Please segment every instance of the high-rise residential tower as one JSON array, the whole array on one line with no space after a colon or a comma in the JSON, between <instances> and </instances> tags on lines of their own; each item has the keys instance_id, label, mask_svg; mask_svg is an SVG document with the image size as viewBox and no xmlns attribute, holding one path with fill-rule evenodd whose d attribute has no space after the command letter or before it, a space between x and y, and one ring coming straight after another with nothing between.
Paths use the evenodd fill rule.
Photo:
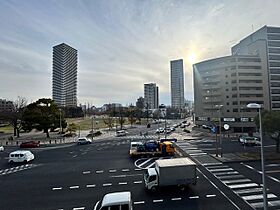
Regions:
<instances>
[{"instance_id":1,"label":"high-rise residential tower","mask_svg":"<svg viewBox=\"0 0 280 210\"><path fill-rule=\"evenodd\" d=\"M53 99L58 106L65 107L73 107L77 106L77 50L66 44L62 43L53 47L53 66L52 95Z\"/></svg>"},{"instance_id":2,"label":"high-rise residential tower","mask_svg":"<svg viewBox=\"0 0 280 210\"><path fill-rule=\"evenodd\" d=\"M155 83L147 83L149 84L144 84L144 101L145 103L144 107L150 109L158 109L159 103L159 99L158 88Z\"/></svg>"},{"instance_id":3,"label":"high-rise residential tower","mask_svg":"<svg viewBox=\"0 0 280 210\"><path fill-rule=\"evenodd\" d=\"M184 107L184 101L185 103L184 94L184 74L183 63L183 59L178 59L180 60L173 60L170 62L171 76L171 106L175 108L180 108L180 109Z\"/></svg>"}]
</instances>

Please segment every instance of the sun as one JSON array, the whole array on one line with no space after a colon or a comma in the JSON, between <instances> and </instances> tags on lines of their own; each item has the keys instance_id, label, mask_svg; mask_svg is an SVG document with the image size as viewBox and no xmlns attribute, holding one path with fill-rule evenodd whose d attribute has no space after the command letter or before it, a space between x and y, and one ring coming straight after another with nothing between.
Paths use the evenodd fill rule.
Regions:
<instances>
[{"instance_id":1,"label":"sun","mask_svg":"<svg viewBox=\"0 0 280 210\"><path fill-rule=\"evenodd\" d=\"M195 53L192 53L188 55L187 59L190 64L194 64L196 61L197 57Z\"/></svg>"}]
</instances>

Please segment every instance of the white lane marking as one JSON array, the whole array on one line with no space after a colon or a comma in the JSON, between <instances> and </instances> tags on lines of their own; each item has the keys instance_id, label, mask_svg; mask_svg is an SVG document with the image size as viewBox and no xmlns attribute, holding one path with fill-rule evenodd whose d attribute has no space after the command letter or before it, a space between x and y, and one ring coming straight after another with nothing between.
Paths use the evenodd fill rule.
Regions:
<instances>
[{"instance_id":1,"label":"white lane marking","mask_svg":"<svg viewBox=\"0 0 280 210\"><path fill-rule=\"evenodd\" d=\"M83 174L90 174L92 172L88 171L84 171Z\"/></svg>"},{"instance_id":2,"label":"white lane marking","mask_svg":"<svg viewBox=\"0 0 280 210\"><path fill-rule=\"evenodd\" d=\"M200 197L198 196L193 196L189 197L189 199L198 199Z\"/></svg>"},{"instance_id":3,"label":"white lane marking","mask_svg":"<svg viewBox=\"0 0 280 210\"><path fill-rule=\"evenodd\" d=\"M147 159L147 160L138 165L138 167L142 167L142 166L152 160L154 159Z\"/></svg>"},{"instance_id":4,"label":"white lane marking","mask_svg":"<svg viewBox=\"0 0 280 210\"><path fill-rule=\"evenodd\" d=\"M97 173L97 174L105 172L103 170L99 170L95 172Z\"/></svg>"},{"instance_id":5,"label":"white lane marking","mask_svg":"<svg viewBox=\"0 0 280 210\"><path fill-rule=\"evenodd\" d=\"M266 167L276 167L280 166L280 164L270 164L266 165Z\"/></svg>"},{"instance_id":6,"label":"white lane marking","mask_svg":"<svg viewBox=\"0 0 280 210\"><path fill-rule=\"evenodd\" d=\"M159 199L157 200L153 200L154 203L163 202L163 199Z\"/></svg>"},{"instance_id":7,"label":"white lane marking","mask_svg":"<svg viewBox=\"0 0 280 210\"><path fill-rule=\"evenodd\" d=\"M61 187L56 187L52 188L53 191L57 190L61 190L63 188Z\"/></svg>"},{"instance_id":8,"label":"white lane marking","mask_svg":"<svg viewBox=\"0 0 280 210\"><path fill-rule=\"evenodd\" d=\"M108 171L110 172L108 173L114 173L118 170L113 169Z\"/></svg>"},{"instance_id":9,"label":"white lane marking","mask_svg":"<svg viewBox=\"0 0 280 210\"><path fill-rule=\"evenodd\" d=\"M74 155L73 158L77 157L77 155Z\"/></svg>"},{"instance_id":10,"label":"white lane marking","mask_svg":"<svg viewBox=\"0 0 280 210\"><path fill-rule=\"evenodd\" d=\"M138 171L143 170L140 168L137 168L133 170Z\"/></svg>"},{"instance_id":11,"label":"white lane marking","mask_svg":"<svg viewBox=\"0 0 280 210\"><path fill-rule=\"evenodd\" d=\"M155 162L152 163L146 167L145 168L145 169L149 169L151 167L155 165Z\"/></svg>"},{"instance_id":12,"label":"white lane marking","mask_svg":"<svg viewBox=\"0 0 280 210\"><path fill-rule=\"evenodd\" d=\"M130 177L139 176L143 176L143 174L134 174L126 175L122 174L124 175L117 175L111 176L109 177L115 178L119 178Z\"/></svg>"},{"instance_id":13,"label":"white lane marking","mask_svg":"<svg viewBox=\"0 0 280 210\"><path fill-rule=\"evenodd\" d=\"M251 166L243 163L241 163L242 165L260 174L262 174L262 171L259 171ZM274 181L278 182L279 184L280 182L280 180L279 180L274 177L267 175L266 176Z\"/></svg>"},{"instance_id":14,"label":"white lane marking","mask_svg":"<svg viewBox=\"0 0 280 210\"><path fill-rule=\"evenodd\" d=\"M122 169L122 172L128 172L130 170L128 169Z\"/></svg>"},{"instance_id":15,"label":"white lane marking","mask_svg":"<svg viewBox=\"0 0 280 210\"><path fill-rule=\"evenodd\" d=\"M134 184L141 184L143 182L141 181L134 181Z\"/></svg>"},{"instance_id":16,"label":"white lane marking","mask_svg":"<svg viewBox=\"0 0 280 210\"><path fill-rule=\"evenodd\" d=\"M91 184L86 185L87 188L93 188L97 185Z\"/></svg>"},{"instance_id":17,"label":"white lane marking","mask_svg":"<svg viewBox=\"0 0 280 210\"><path fill-rule=\"evenodd\" d=\"M133 203L136 205L139 204L144 204L146 202L144 201L138 201Z\"/></svg>"},{"instance_id":18,"label":"white lane marking","mask_svg":"<svg viewBox=\"0 0 280 210\"><path fill-rule=\"evenodd\" d=\"M180 198L173 198L170 200L174 201L178 201L182 199Z\"/></svg>"},{"instance_id":19,"label":"white lane marking","mask_svg":"<svg viewBox=\"0 0 280 210\"><path fill-rule=\"evenodd\" d=\"M77 207L73 208L73 210L84 210L86 208L84 207Z\"/></svg>"},{"instance_id":20,"label":"white lane marking","mask_svg":"<svg viewBox=\"0 0 280 210\"><path fill-rule=\"evenodd\" d=\"M107 183L103 184L103 187L110 186L113 184L111 183Z\"/></svg>"},{"instance_id":21,"label":"white lane marking","mask_svg":"<svg viewBox=\"0 0 280 210\"><path fill-rule=\"evenodd\" d=\"M127 185L127 182L119 182L121 183L117 183L120 185Z\"/></svg>"},{"instance_id":22,"label":"white lane marking","mask_svg":"<svg viewBox=\"0 0 280 210\"><path fill-rule=\"evenodd\" d=\"M211 195L206 195L207 198L213 197L217 197L216 196L215 194L209 194Z\"/></svg>"},{"instance_id":23,"label":"white lane marking","mask_svg":"<svg viewBox=\"0 0 280 210\"><path fill-rule=\"evenodd\" d=\"M70 186L70 189L79 189L79 186Z\"/></svg>"}]
</instances>

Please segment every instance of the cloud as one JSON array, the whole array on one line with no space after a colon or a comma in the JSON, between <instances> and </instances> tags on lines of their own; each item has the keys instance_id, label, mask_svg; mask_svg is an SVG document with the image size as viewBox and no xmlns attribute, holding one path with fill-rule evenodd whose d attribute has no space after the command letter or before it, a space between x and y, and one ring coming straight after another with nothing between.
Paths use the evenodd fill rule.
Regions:
<instances>
[{"instance_id":1,"label":"cloud","mask_svg":"<svg viewBox=\"0 0 280 210\"><path fill-rule=\"evenodd\" d=\"M52 57L52 46L64 42L70 45L78 50L78 98L81 103L89 101L98 106L109 102L119 102L125 104L135 102L138 97L143 94L143 83L155 82L159 85L161 102L170 104L170 74L169 63L171 59L183 58L185 69L185 92L186 98L192 98L192 65L186 62L189 54L195 52L199 61L229 54L232 44L251 32L251 25L258 26L265 24L277 26L280 16L276 8L280 7L279 1L264 2L260 0L248 1L239 0L235 1L174 1L170 0L156 1L119 0L97 1L52 0L43 2L34 0L27 1L0 1L0 25L1 29L0 40L0 85L1 97L8 98L16 98L18 94L29 97L34 100L43 97L51 97Z\"/></svg>"}]
</instances>

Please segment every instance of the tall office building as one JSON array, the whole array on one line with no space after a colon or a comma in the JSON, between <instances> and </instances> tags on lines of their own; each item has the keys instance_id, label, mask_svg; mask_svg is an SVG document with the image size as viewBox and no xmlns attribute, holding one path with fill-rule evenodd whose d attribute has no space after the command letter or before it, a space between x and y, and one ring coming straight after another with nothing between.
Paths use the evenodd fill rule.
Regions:
<instances>
[{"instance_id":1,"label":"tall office building","mask_svg":"<svg viewBox=\"0 0 280 210\"><path fill-rule=\"evenodd\" d=\"M230 125L233 130L239 132L246 132L250 130L255 130L254 118L256 115L256 110L247 109L246 105L250 103L257 103L262 105L265 110L280 110L280 27L273 27L265 26L243 39L237 44L231 48L232 55L224 57L209 60L198 63L194 65L194 92L195 106L196 124L215 124L219 116L218 109L219 105L223 105L221 116L221 121Z\"/></svg>"},{"instance_id":2,"label":"tall office building","mask_svg":"<svg viewBox=\"0 0 280 210\"><path fill-rule=\"evenodd\" d=\"M148 105L148 109L158 109L159 103L159 92L158 88L155 83L147 83L149 84L144 84L144 98L145 104L144 106L146 109Z\"/></svg>"},{"instance_id":3,"label":"tall office building","mask_svg":"<svg viewBox=\"0 0 280 210\"><path fill-rule=\"evenodd\" d=\"M58 106L65 107L77 107L77 50L66 44L62 43L53 47L53 70L52 91L52 95L53 99Z\"/></svg>"},{"instance_id":4,"label":"tall office building","mask_svg":"<svg viewBox=\"0 0 280 210\"><path fill-rule=\"evenodd\" d=\"M185 99L184 96L184 76L183 63L183 59L178 59L180 60L174 60L170 62L171 76L171 106L175 108L183 108L184 106Z\"/></svg>"},{"instance_id":5,"label":"tall office building","mask_svg":"<svg viewBox=\"0 0 280 210\"><path fill-rule=\"evenodd\" d=\"M257 113L253 110L247 109L246 105L250 103L257 103L262 104L265 109L269 109L268 82L267 63L261 60L260 56L256 55L233 55L209 60L198 63L193 65L194 85L194 97L195 105L194 109L196 118L196 124L201 125L205 124L211 126L219 124L219 117L221 113L222 122L230 125L231 130L235 132L247 132L255 129L255 125L254 118ZM220 105L224 106L219 110Z\"/></svg>"},{"instance_id":6,"label":"tall office building","mask_svg":"<svg viewBox=\"0 0 280 210\"><path fill-rule=\"evenodd\" d=\"M262 60L268 64L267 68L268 78L267 77L269 88L269 100L270 106L269 104L271 110L280 110L280 27L273 27L265 26L243 39L236 45L232 47L232 55L245 55L249 54L254 55L259 55Z\"/></svg>"}]
</instances>

